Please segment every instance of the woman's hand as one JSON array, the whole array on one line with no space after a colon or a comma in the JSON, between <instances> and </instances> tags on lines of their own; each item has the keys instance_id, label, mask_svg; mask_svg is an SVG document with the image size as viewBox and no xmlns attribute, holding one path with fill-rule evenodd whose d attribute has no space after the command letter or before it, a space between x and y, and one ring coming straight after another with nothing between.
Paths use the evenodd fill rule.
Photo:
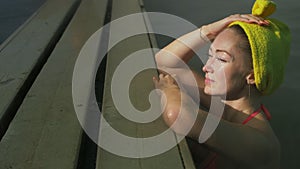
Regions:
<instances>
[{"instance_id":1,"label":"woman's hand","mask_svg":"<svg viewBox=\"0 0 300 169\"><path fill-rule=\"evenodd\" d=\"M216 36L230 24L235 21L241 21L243 22L256 24L263 25L268 25L269 23L268 21L263 18L255 16L251 14L234 14L236 15L231 15L225 18L207 25L202 26L201 30L201 34L205 35L210 41L214 40Z\"/></svg>"},{"instance_id":2,"label":"woman's hand","mask_svg":"<svg viewBox=\"0 0 300 169\"><path fill-rule=\"evenodd\" d=\"M173 77L168 74L164 75L165 74L160 74L158 79L155 77L153 77L153 81L155 85L155 88L158 89L159 89L163 91L170 89L178 89L179 91L179 88L174 78L175 76L174 74Z\"/></svg>"}]
</instances>

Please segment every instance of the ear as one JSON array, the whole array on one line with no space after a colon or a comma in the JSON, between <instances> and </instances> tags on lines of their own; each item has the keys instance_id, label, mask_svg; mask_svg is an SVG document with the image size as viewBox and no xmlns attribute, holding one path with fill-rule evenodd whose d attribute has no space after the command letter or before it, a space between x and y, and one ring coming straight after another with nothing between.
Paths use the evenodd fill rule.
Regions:
<instances>
[{"instance_id":1,"label":"ear","mask_svg":"<svg viewBox=\"0 0 300 169\"><path fill-rule=\"evenodd\" d=\"M255 79L253 70L251 70L251 71L246 77L247 84L251 84L249 85L255 84Z\"/></svg>"}]
</instances>

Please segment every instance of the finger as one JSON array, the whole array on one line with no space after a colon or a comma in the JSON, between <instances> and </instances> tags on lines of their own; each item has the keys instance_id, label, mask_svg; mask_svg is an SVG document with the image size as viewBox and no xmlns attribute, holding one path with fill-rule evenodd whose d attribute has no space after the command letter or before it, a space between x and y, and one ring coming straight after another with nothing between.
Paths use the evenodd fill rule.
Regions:
<instances>
[{"instance_id":1,"label":"finger","mask_svg":"<svg viewBox=\"0 0 300 169\"><path fill-rule=\"evenodd\" d=\"M164 77L163 73L162 75L161 73L159 76L160 79L163 79Z\"/></svg>"},{"instance_id":2,"label":"finger","mask_svg":"<svg viewBox=\"0 0 300 169\"><path fill-rule=\"evenodd\" d=\"M249 18L246 17L241 14L236 14L229 16L228 21L230 23L237 21L245 22L249 22Z\"/></svg>"},{"instance_id":3,"label":"finger","mask_svg":"<svg viewBox=\"0 0 300 169\"><path fill-rule=\"evenodd\" d=\"M264 19L260 17L248 14L249 15L240 15L243 17L247 18L251 21L257 22L261 22L265 20Z\"/></svg>"},{"instance_id":4,"label":"finger","mask_svg":"<svg viewBox=\"0 0 300 169\"><path fill-rule=\"evenodd\" d=\"M234 14L236 15L231 15L230 17L232 22L235 21L240 21L250 23L255 23L261 25L267 25L268 23L265 19L257 16L255 16L251 14Z\"/></svg>"},{"instance_id":5,"label":"finger","mask_svg":"<svg viewBox=\"0 0 300 169\"><path fill-rule=\"evenodd\" d=\"M153 77L152 79L155 86L156 87L157 87L158 81L156 77Z\"/></svg>"},{"instance_id":6,"label":"finger","mask_svg":"<svg viewBox=\"0 0 300 169\"><path fill-rule=\"evenodd\" d=\"M175 82L175 78L174 80L173 76L170 76L168 77L169 83L174 83Z\"/></svg>"},{"instance_id":7,"label":"finger","mask_svg":"<svg viewBox=\"0 0 300 169\"><path fill-rule=\"evenodd\" d=\"M261 25L265 25L269 24L269 22L263 18L261 17L255 16L251 14L242 14L239 16L248 20L247 22L251 23L255 23Z\"/></svg>"},{"instance_id":8,"label":"finger","mask_svg":"<svg viewBox=\"0 0 300 169\"><path fill-rule=\"evenodd\" d=\"M264 25L269 25L269 21L264 18L257 16L251 15L251 17L253 17L259 21L259 23L257 24Z\"/></svg>"},{"instance_id":9,"label":"finger","mask_svg":"<svg viewBox=\"0 0 300 169\"><path fill-rule=\"evenodd\" d=\"M155 77L151 78L153 79L153 81L155 89L159 89L160 88L159 85L159 80Z\"/></svg>"},{"instance_id":10,"label":"finger","mask_svg":"<svg viewBox=\"0 0 300 169\"><path fill-rule=\"evenodd\" d=\"M154 83L158 83L158 79L154 76L153 75L152 79Z\"/></svg>"},{"instance_id":11,"label":"finger","mask_svg":"<svg viewBox=\"0 0 300 169\"><path fill-rule=\"evenodd\" d=\"M171 76L173 80L173 83L177 83L177 79L178 81L177 76L176 74L172 74Z\"/></svg>"}]
</instances>

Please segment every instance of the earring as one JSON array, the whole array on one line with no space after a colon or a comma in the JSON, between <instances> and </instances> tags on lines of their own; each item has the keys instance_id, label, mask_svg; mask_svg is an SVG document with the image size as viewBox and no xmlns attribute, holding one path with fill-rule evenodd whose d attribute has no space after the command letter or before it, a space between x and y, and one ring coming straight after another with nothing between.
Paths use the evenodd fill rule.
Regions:
<instances>
[{"instance_id":1,"label":"earring","mask_svg":"<svg viewBox=\"0 0 300 169\"><path fill-rule=\"evenodd\" d=\"M251 87L249 83L248 86L248 96L250 100L251 92L251 88L250 90Z\"/></svg>"}]
</instances>

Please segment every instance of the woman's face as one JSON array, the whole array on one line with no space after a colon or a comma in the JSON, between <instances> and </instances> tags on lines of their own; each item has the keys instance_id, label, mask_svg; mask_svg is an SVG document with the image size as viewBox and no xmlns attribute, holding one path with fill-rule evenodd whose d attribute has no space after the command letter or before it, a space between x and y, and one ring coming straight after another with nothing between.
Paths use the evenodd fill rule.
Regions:
<instances>
[{"instance_id":1,"label":"woman's face","mask_svg":"<svg viewBox=\"0 0 300 169\"><path fill-rule=\"evenodd\" d=\"M234 30L230 29L226 29L219 34L211 45L209 52L209 57L207 63L204 65L203 70L205 73L205 84L204 93L211 95L226 95L226 98L230 98L239 97L245 92L245 88L247 85L246 77L250 72L251 68L250 63L251 62L250 57L240 46L242 40L239 34L237 34Z\"/></svg>"}]
</instances>

